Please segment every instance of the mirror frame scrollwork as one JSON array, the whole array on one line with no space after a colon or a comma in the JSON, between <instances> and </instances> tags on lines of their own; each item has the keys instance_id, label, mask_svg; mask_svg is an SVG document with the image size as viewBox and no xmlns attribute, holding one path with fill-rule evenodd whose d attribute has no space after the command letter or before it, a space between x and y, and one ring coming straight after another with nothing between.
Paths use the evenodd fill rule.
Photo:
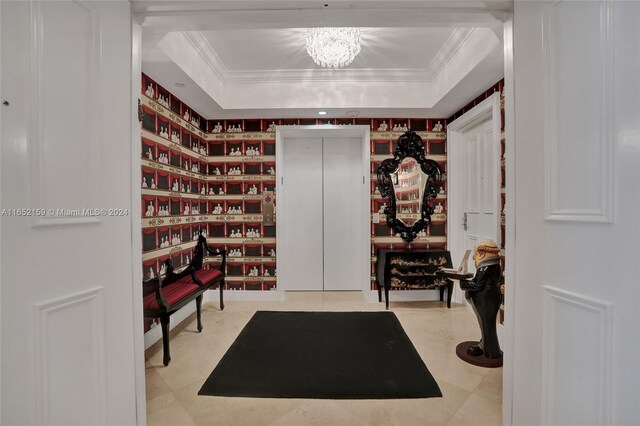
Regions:
<instances>
[{"instance_id":1,"label":"mirror frame scrollwork","mask_svg":"<svg viewBox=\"0 0 640 426\"><path fill-rule=\"evenodd\" d=\"M417 237L418 233L425 229L431 222L431 216L434 210L429 201L437 197L436 189L441 184L442 172L437 162L431 159L427 159L422 138L413 131L409 130L398 138L397 145L391 158L384 160L377 169L378 188L382 196L387 199L387 205L384 210L388 226L399 234L405 242L410 243ZM392 175L397 172L402 161L408 157L414 158L420 166L422 172L428 176L420 206L421 217L411 226L406 225L402 220L397 218L395 189Z\"/></svg>"}]
</instances>

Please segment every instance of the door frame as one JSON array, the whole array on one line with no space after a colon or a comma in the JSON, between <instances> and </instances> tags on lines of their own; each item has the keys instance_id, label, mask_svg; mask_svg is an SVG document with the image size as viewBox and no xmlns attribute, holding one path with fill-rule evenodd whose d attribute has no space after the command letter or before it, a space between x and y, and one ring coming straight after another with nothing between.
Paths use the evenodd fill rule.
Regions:
<instances>
[{"instance_id":1,"label":"door frame","mask_svg":"<svg viewBox=\"0 0 640 426\"><path fill-rule=\"evenodd\" d=\"M316 138L320 137L333 138L360 138L362 142L362 160L361 169L363 181L360 197L361 201L361 244L358 264L362 272L360 289L364 292L370 290L370 255L371 233L370 229L371 217L370 194L370 126L362 125L339 126L335 125L313 125L299 126L276 126L276 245L278 249L276 260L276 268L278 272L278 291L285 291L293 287L287 281L287 265L296 257L286 252L285 246L286 232L282 226L285 222L287 213L284 208L284 201L286 193L283 181L286 174L286 166L284 162L284 140L291 138Z\"/></svg>"},{"instance_id":2,"label":"door frame","mask_svg":"<svg viewBox=\"0 0 640 426\"><path fill-rule=\"evenodd\" d=\"M498 187L493 202L496 211L497 229L499 233L500 209L500 181L499 177L500 155L500 93L496 92L447 126L447 210L448 216L447 225L448 247L452 255L456 257L453 261L454 265L462 257L465 250L465 231L461 228L461 223L464 212L464 191L456 190L465 186L464 145L464 133L481 123L490 120L493 134L492 141L494 152L493 165L494 181ZM458 303L467 304L460 292L456 292L453 299ZM499 235L494 235L494 241L498 241Z\"/></svg>"},{"instance_id":3,"label":"door frame","mask_svg":"<svg viewBox=\"0 0 640 426\"><path fill-rule=\"evenodd\" d=\"M131 16L131 42L132 46L131 65L131 152L130 173L132 186L131 195L132 199L131 206L131 238L132 252L140 257L132 261L132 298L134 310L134 347L136 386L136 417L138 425L146 425L146 384L145 351L143 301L143 297L140 285L143 281L142 260L142 223L140 219L142 215L140 199L142 195L141 183L141 128L138 120L140 96L140 80L142 71L141 66L142 26L139 17Z\"/></svg>"},{"instance_id":4,"label":"door frame","mask_svg":"<svg viewBox=\"0 0 640 426\"><path fill-rule=\"evenodd\" d=\"M506 228L505 245L508 250L505 268L505 325L504 329L505 339L502 345L504 352L503 381L503 422L505 426L512 425L513 373L514 336L513 332L515 293L516 289L514 285L516 245L515 232L516 217L515 212L516 195L514 190L515 186L515 158L516 146L515 129L514 88L513 11L503 15L503 28L505 97L505 137L507 141L505 152L506 193L507 197L505 209L506 219ZM144 332L135 332L136 378L137 422L140 426L146 424L146 403L144 357ZM141 296L138 294L143 270L134 264L132 272L132 287L134 310L134 315L142 316ZM131 176L137 176L140 172L141 160L136 148L139 144L139 123L132 119L132 134L138 137L132 136L132 147ZM132 37L132 75L139 71L141 62L141 37ZM132 210L132 244L136 244L142 229L139 217ZM144 19L151 14L132 12L132 21L135 34L139 31ZM137 202L132 204L132 208L138 207L141 191L139 180L132 180L132 198L138 197ZM370 159L369 132L368 127L364 136L367 142L365 158ZM137 106L139 87L132 83L132 98ZM469 8L459 8L460 13L468 13L473 16L474 11ZM366 290L370 290L369 273L367 275ZM370 255L367 251L367 269L370 265ZM475 18L471 18L468 25L473 26ZM365 223L371 223L370 213ZM368 250L370 245L370 235L365 233L368 237ZM480 18L476 21L482 25L484 21ZM366 163L366 169L368 174L370 165ZM143 328L135 324L131 326L141 329ZM331 126L321 126L328 130ZM371 195L367 194L367 204ZM285 129L295 127L286 125ZM296 126L300 127L317 127L315 126ZM370 224L367 230L370 234ZM344 129L348 126L339 126ZM449 220L448 227L452 226Z\"/></svg>"}]
</instances>

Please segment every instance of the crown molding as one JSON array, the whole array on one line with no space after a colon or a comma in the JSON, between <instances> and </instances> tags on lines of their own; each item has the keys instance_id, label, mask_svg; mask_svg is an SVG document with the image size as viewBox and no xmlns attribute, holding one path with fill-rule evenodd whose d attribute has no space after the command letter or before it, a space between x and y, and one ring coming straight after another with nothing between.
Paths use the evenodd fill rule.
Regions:
<instances>
[{"instance_id":1,"label":"crown molding","mask_svg":"<svg viewBox=\"0 0 640 426\"><path fill-rule=\"evenodd\" d=\"M442 46L427 68L404 69L400 68L374 69L292 69L270 70L231 71L226 67L205 35L200 31L184 31L180 33L184 37L188 44L207 64L223 84L266 83L278 82L283 83L316 82L354 82L358 81L381 82L432 82L475 30L472 28L456 28Z\"/></svg>"},{"instance_id":2,"label":"crown molding","mask_svg":"<svg viewBox=\"0 0 640 426\"><path fill-rule=\"evenodd\" d=\"M180 32L191 47L208 65L217 77L225 84L264 83L280 82L285 83L308 82L360 82L364 81L373 82L431 82L442 70L446 64L464 43L474 30L469 28L456 28L438 52L427 68L405 69L295 69L271 70L230 71L225 65L207 39L201 31Z\"/></svg>"},{"instance_id":3,"label":"crown molding","mask_svg":"<svg viewBox=\"0 0 640 426\"><path fill-rule=\"evenodd\" d=\"M455 28L452 33L440 49L436 54L427 68L425 75L428 81L433 81L440 73L451 59L470 36L473 32L475 28Z\"/></svg>"},{"instance_id":4,"label":"crown molding","mask_svg":"<svg viewBox=\"0 0 640 426\"><path fill-rule=\"evenodd\" d=\"M205 36L199 31L192 31L188 32L186 31L179 33L185 38L187 42L193 49L207 64L218 78L225 84L229 78L229 71L217 54Z\"/></svg>"}]
</instances>

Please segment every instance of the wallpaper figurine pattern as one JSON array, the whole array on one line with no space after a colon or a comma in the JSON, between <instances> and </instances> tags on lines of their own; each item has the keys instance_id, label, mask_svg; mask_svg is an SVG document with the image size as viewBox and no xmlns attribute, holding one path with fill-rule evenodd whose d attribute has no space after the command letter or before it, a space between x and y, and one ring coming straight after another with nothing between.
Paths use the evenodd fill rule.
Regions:
<instances>
[{"instance_id":1,"label":"wallpaper figurine pattern","mask_svg":"<svg viewBox=\"0 0 640 426\"><path fill-rule=\"evenodd\" d=\"M142 113L142 174L141 181L143 268L144 278L148 279L164 273L164 262L169 259L175 268L188 264L198 232L204 232L212 248L223 247L228 251L226 290L268 291L277 289L276 253L276 225L263 225L262 199L265 191L275 191L275 125L368 125L371 130L371 214L378 213L384 208L384 201L377 190L376 170L381 161L391 156L397 138L408 129L416 131L423 138L428 157L438 162L444 173L443 184L435 201L436 211L426 232L412 243L414 249L446 249L447 200L446 195L446 118L342 118L329 120L312 118L288 119L245 119L229 120L205 119L143 72L141 85ZM375 290L376 249L381 248L398 249L408 246L387 227L385 216L381 214L380 221L371 223L371 287ZM206 258L205 268L216 267L215 258Z\"/></svg>"}]
</instances>

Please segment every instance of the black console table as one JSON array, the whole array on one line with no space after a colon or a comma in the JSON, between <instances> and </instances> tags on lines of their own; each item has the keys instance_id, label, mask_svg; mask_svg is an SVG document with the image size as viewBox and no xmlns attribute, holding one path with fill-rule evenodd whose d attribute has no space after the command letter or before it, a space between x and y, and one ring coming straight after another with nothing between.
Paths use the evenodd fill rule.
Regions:
<instances>
[{"instance_id":1,"label":"black console table","mask_svg":"<svg viewBox=\"0 0 640 426\"><path fill-rule=\"evenodd\" d=\"M445 250L436 251L418 250L406 251L378 249L377 254L377 269L376 274L379 302L382 302L382 289L384 289L386 310L389 308L389 289L438 289L440 293L440 301L444 301L444 291L447 290L447 307L450 308L453 288L453 281L445 277L435 275L440 268L452 268L450 252Z\"/></svg>"}]
</instances>

